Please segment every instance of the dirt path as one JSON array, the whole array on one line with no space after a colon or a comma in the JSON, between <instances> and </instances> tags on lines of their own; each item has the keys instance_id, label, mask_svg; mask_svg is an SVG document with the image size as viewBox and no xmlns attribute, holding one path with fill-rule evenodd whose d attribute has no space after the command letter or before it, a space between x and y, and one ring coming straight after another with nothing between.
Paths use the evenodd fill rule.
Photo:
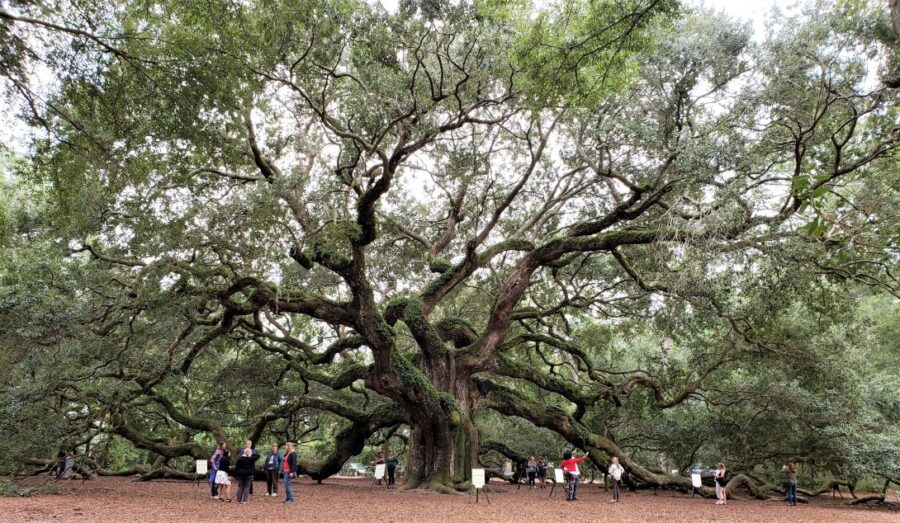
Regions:
<instances>
[{"instance_id":1,"label":"dirt path","mask_svg":"<svg viewBox=\"0 0 900 523\"><path fill-rule=\"evenodd\" d=\"M258 491L249 504L224 503L211 500L207 486L180 482L139 483L123 478L101 478L83 484L79 481L63 482L61 494L21 498L0 498L0 521L226 521L230 520L285 521L451 522L456 521L607 521L621 523L640 521L683 522L817 522L881 522L900 523L900 512L873 508L850 508L826 498L818 499L810 505L789 507L780 503L744 500L730 501L727 506L716 506L712 501L671 493L625 493L620 504L608 504L609 496L596 486L588 486L579 492L579 502L567 503L558 488L553 499L548 499L549 489L531 491L494 483L490 506L482 500L475 506L467 496L450 496L426 493L403 493L378 487L369 490L370 481L363 479L334 479L315 486L307 478L294 487L296 504L286 507L281 498L263 497L264 485L257 483Z\"/></svg>"}]
</instances>

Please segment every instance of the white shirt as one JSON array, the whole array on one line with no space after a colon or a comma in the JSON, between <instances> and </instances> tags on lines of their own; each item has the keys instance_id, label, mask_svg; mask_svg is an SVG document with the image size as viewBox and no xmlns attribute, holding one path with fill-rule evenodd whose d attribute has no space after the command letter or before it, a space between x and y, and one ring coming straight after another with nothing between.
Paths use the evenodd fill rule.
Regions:
<instances>
[{"instance_id":1,"label":"white shirt","mask_svg":"<svg viewBox=\"0 0 900 523\"><path fill-rule=\"evenodd\" d=\"M613 479L617 481L621 480L622 475L625 469L619 464L612 464L609 468L609 472Z\"/></svg>"}]
</instances>

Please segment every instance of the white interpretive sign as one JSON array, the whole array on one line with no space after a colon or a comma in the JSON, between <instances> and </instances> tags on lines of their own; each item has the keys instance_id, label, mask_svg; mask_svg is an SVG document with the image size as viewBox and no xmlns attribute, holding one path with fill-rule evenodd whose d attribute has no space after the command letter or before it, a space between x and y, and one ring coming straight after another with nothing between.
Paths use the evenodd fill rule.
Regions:
<instances>
[{"instance_id":1,"label":"white interpretive sign","mask_svg":"<svg viewBox=\"0 0 900 523\"><path fill-rule=\"evenodd\" d=\"M555 468L557 469L554 469L554 479L556 483L564 483L564 476L563 469L559 468Z\"/></svg>"},{"instance_id":2,"label":"white interpretive sign","mask_svg":"<svg viewBox=\"0 0 900 523\"><path fill-rule=\"evenodd\" d=\"M200 475L205 475L208 471L208 462L205 460L196 460L196 473Z\"/></svg>"},{"instance_id":3,"label":"white interpretive sign","mask_svg":"<svg viewBox=\"0 0 900 523\"><path fill-rule=\"evenodd\" d=\"M385 475L386 465L384 464L376 464L374 474L374 479L377 480L383 479Z\"/></svg>"},{"instance_id":4,"label":"white interpretive sign","mask_svg":"<svg viewBox=\"0 0 900 523\"><path fill-rule=\"evenodd\" d=\"M482 468L472 468L472 483L474 488L478 489L482 489L485 484L485 470Z\"/></svg>"},{"instance_id":5,"label":"white interpretive sign","mask_svg":"<svg viewBox=\"0 0 900 523\"><path fill-rule=\"evenodd\" d=\"M697 473L692 473L691 475L692 485L694 488L698 488L702 487L701 474Z\"/></svg>"}]
</instances>

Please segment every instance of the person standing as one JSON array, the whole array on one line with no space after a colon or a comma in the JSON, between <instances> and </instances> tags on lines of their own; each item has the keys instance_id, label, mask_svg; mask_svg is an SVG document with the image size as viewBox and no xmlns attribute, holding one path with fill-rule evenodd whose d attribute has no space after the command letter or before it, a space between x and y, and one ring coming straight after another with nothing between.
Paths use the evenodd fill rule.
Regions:
<instances>
[{"instance_id":1,"label":"person standing","mask_svg":"<svg viewBox=\"0 0 900 523\"><path fill-rule=\"evenodd\" d=\"M264 464L264 468L266 476L267 488L266 496L277 496L278 477L281 473L283 464L283 457L276 443L273 443L265 458Z\"/></svg>"},{"instance_id":2,"label":"person standing","mask_svg":"<svg viewBox=\"0 0 900 523\"><path fill-rule=\"evenodd\" d=\"M716 504L725 505L727 504L727 485L730 480L731 473L721 461L716 466L716 471L714 475L717 499Z\"/></svg>"},{"instance_id":3,"label":"person standing","mask_svg":"<svg viewBox=\"0 0 900 523\"><path fill-rule=\"evenodd\" d=\"M231 465L230 462L230 452L224 448L219 459L215 479L219 494L218 500L223 501L232 502L230 491L231 481L228 473Z\"/></svg>"},{"instance_id":4,"label":"person standing","mask_svg":"<svg viewBox=\"0 0 900 523\"><path fill-rule=\"evenodd\" d=\"M244 445L244 449L249 449L251 452L251 456L255 460L259 458L259 455L255 449L251 440L247 440ZM253 489L253 482L255 476L251 475L249 481L250 481L249 486L249 495L251 496L254 494Z\"/></svg>"},{"instance_id":5,"label":"person standing","mask_svg":"<svg viewBox=\"0 0 900 523\"><path fill-rule=\"evenodd\" d=\"M209 480L211 487L211 498L218 498L218 486L216 482L216 475L218 470L221 457L226 448L227 444L224 440L218 441L218 446L209 460L210 467Z\"/></svg>"},{"instance_id":6,"label":"person standing","mask_svg":"<svg viewBox=\"0 0 900 523\"><path fill-rule=\"evenodd\" d=\"M399 462L395 454L391 452L386 462L387 468L388 486L395 485L395 475Z\"/></svg>"},{"instance_id":7,"label":"person standing","mask_svg":"<svg viewBox=\"0 0 900 523\"><path fill-rule=\"evenodd\" d=\"M788 506L796 506L797 500L797 463L792 461L782 467L782 471L787 475L786 491L787 499Z\"/></svg>"},{"instance_id":8,"label":"person standing","mask_svg":"<svg viewBox=\"0 0 900 523\"><path fill-rule=\"evenodd\" d=\"M290 442L285 443L285 453L282 467L283 483L286 496L284 504L292 504L294 500L291 483L291 480L295 475L297 468L297 457L294 451L294 445Z\"/></svg>"},{"instance_id":9,"label":"person standing","mask_svg":"<svg viewBox=\"0 0 900 523\"><path fill-rule=\"evenodd\" d=\"M535 482L537 474L537 470L538 466L536 458L534 456L530 456L526 464L526 472L528 480L528 484L529 488L534 489L535 487Z\"/></svg>"},{"instance_id":10,"label":"person standing","mask_svg":"<svg viewBox=\"0 0 900 523\"><path fill-rule=\"evenodd\" d=\"M619 502L620 494L620 486L621 480L624 470L617 457L613 457L612 462L608 470L613 482L613 498L610 502Z\"/></svg>"},{"instance_id":11,"label":"person standing","mask_svg":"<svg viewBox=\"0 0 900 523\"><path fill-rule=\"evenodd\" d=\"M538 457L537 475L540 482L540 488L545 488L546 480L547 468L548 464L546 458L542 457Z\"/></svg>"},{"instance_id":12,"label":"person standing","mask_svg":"<svg viewBox=\"0 0 900 523\"><path fill-rule=\"evenodd\" d=\"M573 452L567 451L563 454L563 459L560 463L560 467L566 475L566 501L577 501L577 491L580 480L580 471L577 464L583 461L590 455L587 451L583 457L573 457Z\"/></svg>"},{"instance_id":13,"label":"person standing","mask_svg":"<svg viewBox=\"0 0 900 523\"><path fill-rule=\"evenodd\" d=\"M385 459L383 453L379 452L375 454L375 467L377 468L378 465L382 465L385 464ZM380 478L376 480L376 484L378 485L382 485L382 482L383 478Z\"/></svg>"},{"instance_id":14,"label":"person standing","mask_svg":"<svg viewBox=\"0 0 900 523\"><path fill-rule=\"evenodd\" d=\"M251 448L243 448L243 455L237 458L235 469L235 475L238 480L237 502L242 504L247 503L250 497L250 488L255 470L255 463L259 456L254 454Z\"/></svg>"}]
</instances>

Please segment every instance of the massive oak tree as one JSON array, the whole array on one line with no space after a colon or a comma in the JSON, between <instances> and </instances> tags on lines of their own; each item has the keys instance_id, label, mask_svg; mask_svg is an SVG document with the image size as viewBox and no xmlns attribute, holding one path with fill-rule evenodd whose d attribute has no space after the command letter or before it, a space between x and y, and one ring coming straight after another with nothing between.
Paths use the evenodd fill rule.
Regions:
<instances>
[{"instance_id":1,"label":"massive oak tree","mask_svg":"<svg viewBox=\"0 0 900 523\"><path fill-rule=\"evenodd\" d=\"M136 2L85 11L14 4L0 15L0 30L10 35L5 76L39 135L28 167L47 185L52 251L66 255L65 289L44 280L49 291L80 306L70 332L53 333L84 351L72 387L58 385L60 402L89 402L101 411L83 414L88 429L112 432L165 459L207 454L193 436L247 434L254 440L299 412L329 412L345 420L325 460L301 465L317 480L332 474L376 432L408 424L410 484L443 490L465 481L481 450L476 412L488 409L548 428L572 444L598 450L598 463L615 454L638 479L651 485L688 485L688 480L643 467L609 437L601 420L634 393L646 394L648 411L659 412L702 397L710 378L756 354L785 348L765 314L789 303L786 266L896 293L895 251L885 250L891 201L871 202L874 175L897 158L896 94L868 74L884 50L855 31L854 22L884 15L846 6L803 16L755 44L744 26L660 0L564 1L541 7L511 2L406 2L396 14L365 2L281 1L277 2ZM666 335L659 369L627 368L596 356L611 349L602 330L651 323ZM669 363L667 352L678 332L697 345L688 361ZM53 80L29 81L22 64L44 63Z\"/></svg>"}]
</instances>

